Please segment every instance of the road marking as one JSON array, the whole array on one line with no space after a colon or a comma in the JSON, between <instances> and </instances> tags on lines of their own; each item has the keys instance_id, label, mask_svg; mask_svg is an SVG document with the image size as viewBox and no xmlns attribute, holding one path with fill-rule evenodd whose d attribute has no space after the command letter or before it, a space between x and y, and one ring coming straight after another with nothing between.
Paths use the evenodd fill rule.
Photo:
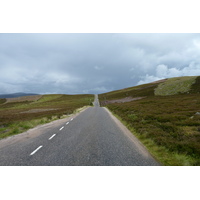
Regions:
<instances>
[{"instance_id":1,"label":"road marking","mask_svg":"<svg viewBox=\"0 0 200 200\"><path fill-rule=\"evenodd\" d=\"M57 134L53 134L49 139L50 140Z\"/></svg>"},{"instance_id":2,"label":"road marking","mask_svg":"<svg viewBox=\"0 0 200 200\"><path fill-rule=\"evenodd\" d=\"M61 131L64 127L64 126L59 129Z\"/></svg>"},{"instance_id":3,"label":"road marking","mask_svg":"<svg viewBox=\"0 0 200 200\"><path fill-rule=\"evenodd\" d=\"M44 146L40 146L29 155L31 155L35 154L39 149L43 147Z\"/></svg>"},{"instance_id":4,"label":"road marking","mask_svg":"<svg viewBox=\"0 0 200 200\"><path fill-rule=\"evenodd\" d=\"M68 125L70 123L68 122L65 124Z\"/></svg>"},{"instance_id":5,"label":"road marking","mask_svg":"<svg viewBox=\"0 0 200 200\"><path fill-rule=\"evenodd\" d=\"M73 119L72 117L71 122Z\"/></svg>"}]
</instances>

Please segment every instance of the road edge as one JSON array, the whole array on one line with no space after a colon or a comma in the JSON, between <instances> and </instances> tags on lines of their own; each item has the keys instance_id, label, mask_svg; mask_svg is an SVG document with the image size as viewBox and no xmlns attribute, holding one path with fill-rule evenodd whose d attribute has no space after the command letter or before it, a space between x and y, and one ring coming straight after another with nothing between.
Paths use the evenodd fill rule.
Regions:
<instances>
[{"instance_id":1,"label":"road edge","mask_svg":"<svg viewBox=\"0 0 200 200\"><path fill-rule=\"evenodd\" d=\"M12 144L13 144L21 140L31 137L36 137L43 133L39 130L42 129L46 129L51 128L55 126L58 126L64 123L71 118L75 118L76 117L86 110L92 106L84 106L84 107L77 109L76 112L73 113L62 119L55 120L45 124L39 125L27 130L27 131L14 135L9 136L5 138L0 139L0 148L4 147L7 143Z\"/></svg>"},{"instance_id":2,"label":"road edge","mask_svg":"<svg viewBox=\"0 0 200 200\"><path fill-rule=\"evenodd\" d=\"M148 150L142 143L128 128L115 116L113 114L107 107L101 107L106 110L106 111L110 116L116 125L121 129L125 136L126 136L136 145L138 149L144 156L152 159L156 162L161 166L162 165Z\"/></svg>"}]
</instances>

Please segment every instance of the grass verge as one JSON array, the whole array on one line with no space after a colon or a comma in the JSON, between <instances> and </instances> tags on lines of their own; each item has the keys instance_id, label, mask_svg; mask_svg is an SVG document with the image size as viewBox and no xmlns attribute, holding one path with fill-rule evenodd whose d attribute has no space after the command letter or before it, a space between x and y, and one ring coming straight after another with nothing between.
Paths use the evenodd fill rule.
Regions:
<instances>
[{"instance_id":1,"label":"grass verge","mask_svg":"<svg viewBox=\"0 0 200 200\"><path fill-rule=\"evenodd\" d=\"M58 116L54 115L50 117L45 117L37 119L34 119L26 121L15 122L5 127L0 128L0 133L1 131L0 138L1 139L6 138L6 137L14 135L25 132L26 131L39 125L40 125L52 122L53 121L66 118L72 116L70 115L76 114L80 112L84 109L90 106L84 106L84 107L76 109L72 114L68 115L64 114L65 115Z\"/></svg>"},{"instance_id":2,"label":"grass verge","mask_svg":"<svg viewBox=\"0 0 200 200\"><path fill-rule=\"evenodd\" d=\"M181 154L177 152L173 152L166 148L167 147L157 145L151 138L149 138L144 135L138 134L136 130L132 126L130 123L128 123L115 113L111 110L110 110L114 116L118 118L129 130L133 135L137 137L140 141L146 148L150 153L161 165L170 166L185 166L198 165L197 160L192 157L185 154Z\"/></svg>"}]
</instances>

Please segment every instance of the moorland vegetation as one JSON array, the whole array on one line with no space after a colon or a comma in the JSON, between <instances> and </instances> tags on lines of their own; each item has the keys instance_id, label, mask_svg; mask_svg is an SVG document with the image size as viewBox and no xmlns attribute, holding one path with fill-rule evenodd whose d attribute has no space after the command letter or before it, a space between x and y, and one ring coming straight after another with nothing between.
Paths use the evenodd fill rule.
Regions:
<instances>
[{"instance_id":1,"label":"moorland vegetation","mask_svg":"<svg viewBox=\"0 0 200 200\"><path fill-rule=\"evenodd\" d=\"M99 96L101 106L105 106L129 128L132 133L138 138L155 158L163 165L200 165L200 76L191 77L179 77L166 79L150 83L101 94ZM38 125L50 122L54 120L66 117L73 113L81 107L91 105L94 100L94 95L70 95L56 94L54 95L40 95L29 97L25 97L10 99L0 99L0 138L2 138L23 132Z\"/></svg>"},{"instance_id":2,"label":"moorland vegetation","mask_svg":"<svg viewBox=\"0 0 200 200\"><path fill-rule=\"evenodd\" d=\"M57 94L53 95L38 95L34 96L20 97L9 99L0 99L0 139L16 134L23 132L38 125L43 124L59 119L66 117L73 113L78 109L82 107L91 105L94 99L94 95L70 95Z\"/></svg>"},{"instance_id":3,"label":"moorland vegetation","mask_svg":"<svg viewBox=\"0 0 200 200\"><path fill-rule=\"evenodd\" d=\"M146 84L102 94L99 95L99 99L102 106L106 106L115 115L131 130L146 147L155 158L163 165L200 165L200 76L196 77L180 77L167 79L152 83ZM116 103L115 99L126 99L126 97L133 98L133 100L127 102L125 101ZM144 97L142 98L136 98L138 97Z\"/></svg>"}]
</instances>

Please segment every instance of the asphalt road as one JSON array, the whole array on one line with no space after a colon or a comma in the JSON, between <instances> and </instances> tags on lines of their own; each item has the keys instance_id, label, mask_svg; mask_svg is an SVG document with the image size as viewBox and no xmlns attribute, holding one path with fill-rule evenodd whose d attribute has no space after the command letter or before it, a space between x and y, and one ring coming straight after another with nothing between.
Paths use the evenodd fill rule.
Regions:
<instances>
[{"instance_id":1,"label":"asphalt road","mask_svg":"<svg viewBox=\"0 0 200 200\"><path fill-rule=\"evenodd\" d=\"M159 165L146 150L128 130L113 116L109 112L106 108L99 107L98 95L96 95L94 106L89 108L77 115L55 122L51 125L46 125L23 134L12 137L6 139L0 140L0 165L7 166L150 166Z\"/></svg>"}]
</instances>

